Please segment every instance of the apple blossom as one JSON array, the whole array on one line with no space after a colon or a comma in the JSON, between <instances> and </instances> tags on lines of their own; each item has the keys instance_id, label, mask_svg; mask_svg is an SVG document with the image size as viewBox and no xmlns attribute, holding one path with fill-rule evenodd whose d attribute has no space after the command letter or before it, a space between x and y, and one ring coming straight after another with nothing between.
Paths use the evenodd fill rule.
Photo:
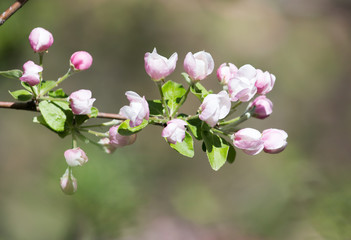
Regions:
<instances>
[{"instance_id":1,"label":"apple blossom","mask_svg":"<svg viewBox=\"0 0 351 240\"><path fill-rule=\"evenodd\" d=\"M43 72L43 68L41 66L37 65L32 61L27 61L23 66L24 73L23 74L19 79L24 82L28 83L31 87L40 83L40 79L39 72Z\"/></svg>"},{"instance_id":2,"label":"apple blossom","mask_svg":"<svg viewBox=\"0 0 351 240\"><path fill-rule=\"evenodd\" d=\"M271 74L268 72L263 72L262 70L258 69L257 68L257 73L256 77L257 79L255 83L255 85L257 88L257 93L262 94L266 94L271 91L274 85L276 79L275 75Z\"/></svg>"},{"instance_id":3,"label":"apple blossom","mask_svg":"<svg viewBox=\"0 0 351 240\"><path fill-rule=\"evenodd\" d=\"M217 77L220 83L224 85L227 85L230 79L234 78L235 74L237 73L238 69L234 64L230 63L227 65L226 63L222 63L224 64L221 64L217 71Z\"/></svg>"},{"instance_id":4,"label":"apple blossom","mask_svg":"<svg viewBox=\"0 0 351 240\"><path fill-rule=\"evenodd\" d=\"M54 41L53 37L51 33L45 29L40 27L37 27L32 30L29 36L29 40L31 48L36 52L43 52L47 50L53 43Z\"/></svg>"},{"instance_id":5,"label":"apple blossom","mask_svg":"<svg viewBox=\"0 0 351 240\"><path fill-rule=\"evenodd\" d=\"M120 114L123 114L122 115L130 120L130 126L133 127L138 126L142 123L144 119L148 120L149 118L149 106L146 100L145 101L145 97L141 97L136 93L132 91L127 91L125 95L126 95L128 100L130 101L130 105L129 106L125 106L120 109Z\"/></svg>"},{"instance_id":6,"label":"apple blossom","mask_svg":"<svg viewBox=\"0 0 351 240\"><path fill-rule=\"evenodd\" d=\"M95 98L91 98L92 96L92 94L90 90L86 90L82 89L71 93L70 97L69 95L70 106L71 108L73 113L76 115L82 115L89 114L91 113L91 109L93 104L96 99Z\"/></svg>"},{"instance_id":7,"label":"apple blossom","mask_svg":"<svg viewBox=\"0 0 351 240\"><path fill-rule=\"evenodd\" d=\"M71 66L73 66L74 70L80 71L89 69L92 64L93 60L92 56L87 52L85 51L77 51L71 55L70 62Z\"/></svg>"},{"instance_id":8,"label":"apple blossom","mask_svg":"<svg viewBox=\"0 0 351 240\"><path fill-rule=\"evenodd\" d=\"M66 194L71 195L77 191L77 180L70 171L71 170L67 169L66 170L64 174L60 179L60 186L62 191Z\"/></svg>"},{"instance_id":9,"label":"apple blossom","mask_svg":"<svg viewBox=\"0 0 351 240\"><path fill-rule=\"evenodd\" d=\"M287 141L286 140L288 136L288 134L283 130L276 129L270 128L272 129L267 129L262 132L262 139L264 143L264 151L267 153L279 153L285 149L287 145Z\"/></svg>"},{"instance_id":10,"label":"apple blossom","mask_svg":"<svg viewBox=\"0 0 351 240\"><path fill-rule=\"evenodd\" d=\"M81 166L88 161L88 158L83 150L78 147L77 148L69 149L65 151L64 155L67 163L70 167Z\"/></svg>"},{"instance_id":11,"label":"apple blossom","mask_svg":"<svg viewBox=\"0 0 351 240\"><path fill-rule=\"evenodd\" d=\"M267 118L272 112L273 107L273 103L264 95L263 95L256 97L254 101L249 104L249 108L251 108L255 107L254 111L252 112L252 116L257 118L262 119Z\"/></svg>"},{"instance_id":12,"label":"apple blossom","mask_svg":"<svg viewBox=\"0 0 351 240\"><path fill-rule=\"evenodd\" d=\"M217 94L211 94L207 95L203 101L203 102L200 107L202 113L198 116L201 120L206 122L209 126L214 127L220 119L222 119L226 117L230 111L231 105L231 103L228 95L226 91L223 90Z\"/></svg>"},{"instance_id":13,"label":"apple blossom","mask_svg":"<svg viewBox=\"0 0 351 240\"><path fill-rule=\"evenodd\" d=\"M207 76L212 73L212 72L214 68L214 61L211 55L205 51L201 51L194 54L190 52L187 54L184 60L184 67L185 71L189 74L193 81L202 80Z\"/></svg>"},{"instance_id":14,"label":"apple blossom","mask_svg":"<svg viewBox=\"0 0 351 240\"><path fill-rule=\"evenodd\" d=\"M167 122L167 126L163 129L162 133L162 137L168 138L167 139L167 141L171 143L176 144L177 142L181 142L184 140L185 136L185 125L187 125L187 124L184 120L178 119L174 119Z\"/></svg>"},{"instance_id":15,"label":"apple blossom","mask_svg":"<svg viewBox=\"0 0 351 240\"><path fill-rule=\"evenodd\" d=\"M230 95L231 101L237 101L239 100L243 102L247 102L251 100L252 97L256 94L257 90L256 85L255 87L256 75L256 69L252 66L248 64L245 65L241 67L240 67L236 74L234 78L230 79L228 83L228 90Z\"/></svg>"},{"instance_id":16,"label":"apple blossom","mask_svg":"<svg viewBox=\"0 0 351 240\"><path fill-rule=\"evenodd\" d=\"M172 54L170 58L168 59L158 54L156 48L154 48L152 52L152 53L147 52L144 57L145 67L145 69L147 73L153 80L158 81L170 75L175 69L177 60L178 60L178 56L176 52Z\"/></svg>"},{"instance_id":17,"label":"apple blossom","mask_svg":"<svg viewBox=\"0 0 351 240\"><path fill-rule=\"evenodd\" d=\"M264 141L262 140L262 136L260 132L258 130L251 128L244 128L235 133L234 136L233 142L235 147L241 149L247 154L251 155L255 155L262 151L264 147Z\"/></svg>"}]
</instances>

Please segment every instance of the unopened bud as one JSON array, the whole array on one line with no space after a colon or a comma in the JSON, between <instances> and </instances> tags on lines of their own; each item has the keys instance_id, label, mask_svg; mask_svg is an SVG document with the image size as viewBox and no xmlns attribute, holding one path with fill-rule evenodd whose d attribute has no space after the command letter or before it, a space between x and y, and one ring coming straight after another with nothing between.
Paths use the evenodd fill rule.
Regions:
<instances>
[{"instance_id":1,"label":"unopened bud","mask_svg":"<svg viewBox=\"0 0 351 240\"><path fill-rule=\"evenodd\" d=\"M73 175L71 171L67 168L65 173L64 174L60 179L60 185L61 189L65 194L70 195L74 194L77 190L77 181L75 177Z\"/></svg>"}]
</instances>

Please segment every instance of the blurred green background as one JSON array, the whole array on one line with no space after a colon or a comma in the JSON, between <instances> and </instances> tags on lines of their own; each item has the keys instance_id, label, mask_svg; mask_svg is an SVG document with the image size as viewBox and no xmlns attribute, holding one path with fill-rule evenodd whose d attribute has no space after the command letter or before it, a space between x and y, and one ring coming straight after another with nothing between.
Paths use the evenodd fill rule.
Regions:
<instances>
[{"instance_id":1,"label":"blurred green background","mask_svg":"<svg viewBox=\"0 0 351 240\"><path fill-rule=\"evenodd\" d=\"M143 55L156 47L160 54L169 57L174 51L179 53L178 69L169 77L173 80L184 83L180 74L185 53L205 50L213 55L216 69L222 62L231 62L239 66L247 63L275 74L277 79L274 89L268 96L274 103L274 113L266 121L251 119L242 126L252 126L260 131L271 127L285 129L289 134L287 150L277 155L261 154L250 157L239 151L234 165L226 165L217 172L211 170L206 156L201 150L200 143L196 145L196 156L192 159L182 157L169 147L160 135L161 127L149 127L140 133L135 144L118 150L112 155L106 155L94 146L80 144L89 156L89 163L74 172L78 182L78 192L72 196L63 195L59 187L59 179L65 171L63 152L71 146L70 138L62 139L43 127L30 122L37 113L0 109L0 239L19 239L52 240L71 239L88 240L92 239L151 240L157 239L246 240L351 240L351 147L350 143L351 101L351 2L347 0L251 0L247 1L211 0L71 0L51 1L30 1L0 28L0 70L21 68L24 62L38 59L29 46L28 35L33 28L41 26L53 33L55 41L44 60L44 78L55 79L66 72L71 54L79 50L87 50L95 58L92 68L65 81L62 86L68 93L82 88L91 89L96 100L95 105L100 111L115 112L128 103L124 95L127 90L133 90L149 99L158 99L158 91L144 71ZM7 91L19 89L19 81L0 78L0 101L13 101ZM202 83L216 92L220 89L214 73ZM181 110L189 113L198 107L198 102L190 97L188 105ZM8 8L14 1L1 0L0 13Z\"/></svg>"}]
</instances>

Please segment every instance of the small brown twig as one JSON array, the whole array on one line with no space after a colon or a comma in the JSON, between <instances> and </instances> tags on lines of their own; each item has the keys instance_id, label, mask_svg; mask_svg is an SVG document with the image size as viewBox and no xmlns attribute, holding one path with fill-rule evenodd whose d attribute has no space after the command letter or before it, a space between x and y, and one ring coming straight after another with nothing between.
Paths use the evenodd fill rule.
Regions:
<instances>
[{"instance_id":1,"label":"small brown twig","mask_svg":"<svg viewBox=\"0 0 351 240\"><path fill-rule=\"evenodd\" d=\"M11 17L14 13L22 7L28 0L18 0L13 4L6 10L0 15L0 26L4 24L7 19Z\"/></svg>"},{"instance_id":2,"label":"small brown twig","mask_svg":"<svg viewBox=\"0 0 351 240\"><path fill-rule=\"evenodd\" d=\"M25 102L1 102L0 100L0 108L8 108L12 109L23 110L39 112L39 109L38 109L33 101ZM120 120L126 120L126 118L120 114L109 113L99 112L97 116L97 118L115 119Z\"/></svg>"}]
</instances>

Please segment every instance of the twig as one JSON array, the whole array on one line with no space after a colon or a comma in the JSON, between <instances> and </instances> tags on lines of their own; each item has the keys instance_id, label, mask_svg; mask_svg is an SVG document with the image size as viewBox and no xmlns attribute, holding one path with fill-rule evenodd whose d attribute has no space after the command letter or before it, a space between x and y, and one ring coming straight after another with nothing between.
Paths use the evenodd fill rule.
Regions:
<instances>
[{"instance_id":1,"label":"twig","mask_svg":"<svg viewBox=\"0 0 351 240\"><path fill-rule=\"evenodd\" d=\"M7 19L11 17L14 13L22 7L28 0L18 0L13 4L6 10L0 15L0 26L4 24Z\"/></svg>"},{"instance_id":2,"label":"twig","mask_svg":"<svg viewBox=\"0 0 351 240\"><path fill-rule=\"evenodd\" d=\"M12 109L23 110L39 112L39 109L38 109L33 101L25 102L1 102L0 100L0 108L8 108ZM125 120L127 119L123 116L119 114L109 113L99 112L97 116L97 118L115 119L120 120Z\"/></svg>"}]
</instances>

